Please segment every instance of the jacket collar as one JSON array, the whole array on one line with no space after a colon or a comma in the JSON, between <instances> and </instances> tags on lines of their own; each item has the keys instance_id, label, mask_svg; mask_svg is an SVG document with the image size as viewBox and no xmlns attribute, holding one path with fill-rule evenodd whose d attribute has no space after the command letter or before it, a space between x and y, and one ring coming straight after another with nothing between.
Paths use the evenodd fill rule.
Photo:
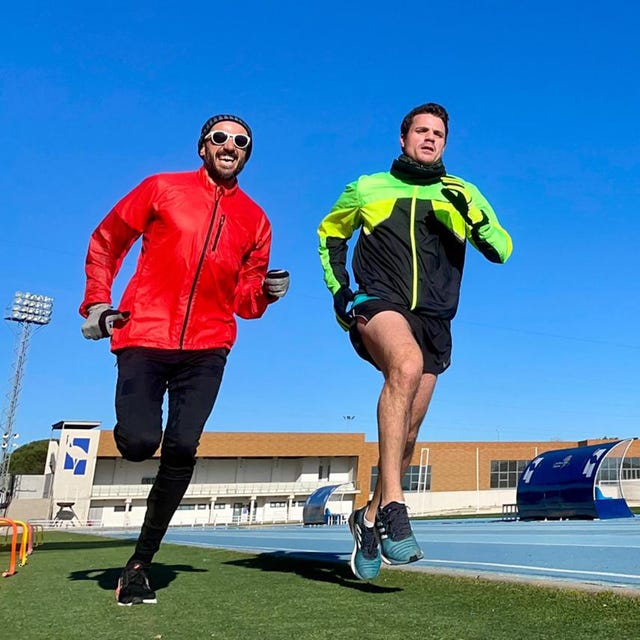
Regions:
<instances>
[{"instance_id":1,"label":"jacket collar","mask_svg":"<svg viewBox=\"0 0 640 640\"><path fill-rule=\"evenodd\" d=\"M239 189L237 178L231 187L226 187L211 180L203 164L197 171L200 181L208 190L215 191L221 191L223 195L227 196L235 194Z\"/></svg>"}]
</instances>

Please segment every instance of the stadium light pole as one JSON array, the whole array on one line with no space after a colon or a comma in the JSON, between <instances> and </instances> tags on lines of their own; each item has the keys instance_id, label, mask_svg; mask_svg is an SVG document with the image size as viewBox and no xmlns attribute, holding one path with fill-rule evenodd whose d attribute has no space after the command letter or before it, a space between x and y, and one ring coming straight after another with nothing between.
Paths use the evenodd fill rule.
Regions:
<instances>
[{"instance_id":1,"label":"stadium light pole","mask_svg":"<svg viewBox=\"0 0 640 640\"><path fill-rule=\"evenodd\" d=\"M349 430L349 426L352 420L353 421L354 420L356 416L354 415L343 415L343 421L344 419L346 426L347 424L347 430Z\"/></svg>"},{"instance_id":2,"label":"stadium light pole","mask_svg":"<svg viewBox=\"0 0 640 640\"><path fill-rule=\"evenodd\" d=\"M19 435L13 433L14 425L30 339L34 330L49 323L51 319L53 307L53 297L18 291L15 295L4 320L17 323L19 327L14 349L15 357L12 369L11 379L3 421L0 431L2 435L0 449L1 454L0 463L0 510L6 510L9 501L10 479L10 461L16 439Z\"/></svg>"}]
</instances>

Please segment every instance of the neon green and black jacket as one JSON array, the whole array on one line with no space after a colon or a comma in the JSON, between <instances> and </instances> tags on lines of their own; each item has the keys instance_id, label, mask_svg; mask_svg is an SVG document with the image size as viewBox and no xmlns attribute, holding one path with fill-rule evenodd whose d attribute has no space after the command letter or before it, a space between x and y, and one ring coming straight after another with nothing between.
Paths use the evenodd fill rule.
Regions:
<instances>
[{"instance_id":1,"label":"neon green and black jacket","mask_svg":"<svg viewBox=\"0 0 640 640\"><path fill-rule=\"evenodd\" d=\"M453 318L457 310L467 240L492 262L505 263L512 251L511 238L501 226L491 206L474 185L454 176L446 175L427 184L401 179L391 171L363 176L348 185L329 213L321 222L318 231L320 242L319 250L326 284L333 295L343 286L351 286L346 265L348 240L356 230L361 229L354 253L352 266L359 293L377 297L425 315L447 319ZM469 225L449 200L442 195L442 189L452 182L463 190L471 208L483 214L481 224Z\"/></svg>"}]
</instances>

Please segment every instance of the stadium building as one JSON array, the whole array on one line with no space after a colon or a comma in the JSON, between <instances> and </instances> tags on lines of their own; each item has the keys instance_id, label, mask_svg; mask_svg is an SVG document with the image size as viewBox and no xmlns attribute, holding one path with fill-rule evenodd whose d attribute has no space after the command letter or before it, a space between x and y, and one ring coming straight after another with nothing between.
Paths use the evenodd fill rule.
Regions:
<instances>
[{"instance_id":1,"label":"stadium building","mask_svg":"<svg viewBox=\"0 0 640 640\"><path fill-rule=\"evenodd\" d=\"M366 442L364 434L350 433L204 432L201 439L193 479L171 525L220 525L250 523L301 522L306 499L318 488L331 485L336 487L326 507L337 522L368 500L377 475L377 442ZM139 527L143 521L147 497L158 467L158 457L139 464L122 460L110 431L100 430L100 422L60 421L53 426L44 476L17 476L7 516L19 519L39 519L71 524L91 524L110 527ZM602 442L598 440L574 442L419 442L402 485L412 514L454 514L501 511L503 504L515 503L518 478L528 462L543 452ZM622 462L620 456L601 468L600 484L627 482L626 498L631 505L639 497L635 482L640 483L640 443L634 440Z\"/></svg>"}]
</instances>

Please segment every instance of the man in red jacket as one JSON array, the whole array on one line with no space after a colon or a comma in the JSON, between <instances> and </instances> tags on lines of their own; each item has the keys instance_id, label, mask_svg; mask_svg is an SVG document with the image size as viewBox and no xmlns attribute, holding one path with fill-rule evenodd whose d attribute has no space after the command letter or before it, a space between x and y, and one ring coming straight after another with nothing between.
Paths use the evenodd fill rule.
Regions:
<instances>
[{"instance_id":1,"label":"man in red jacket","mask_svg":"<svg viewBox=\"0 0 640 640\"><path fill-rule=\"evenodd\" d=\"M92 233L86 260L86 291L79 311L86 319L82 327L83 337L95 340L110 337L118 368L114 438L124 459L141 462L152 457L162 442L158 472L148 497L146 514L137 544L119 579L115 596L120 605L157 602L146 573L191 479L199 439L216 399L228 354L236 338L235 314L246 319L261 317L269 304L284 296L289 286L289 274L283 270L267 271L272 231L264 211L238 187L237 177L251 155L253 142L250 126L236 115L223 114L210 117L202 128L197 150L204 163L198 171L152 175L121 199ZM126 254L141 235L142 246L136 269L116 310L112 307L111 286ZM162 430L162 403L166 391L168 395L168 416L164 434Z\"/></svg>"}]
</instances>

